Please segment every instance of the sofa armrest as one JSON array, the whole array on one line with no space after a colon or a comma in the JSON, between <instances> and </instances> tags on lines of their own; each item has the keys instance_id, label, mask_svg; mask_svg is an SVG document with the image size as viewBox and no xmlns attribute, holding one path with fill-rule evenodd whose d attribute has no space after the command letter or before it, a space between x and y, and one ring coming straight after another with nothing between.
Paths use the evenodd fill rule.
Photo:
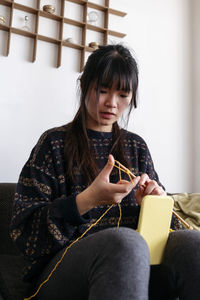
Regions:
<instances>
[{"instance_id":1,"label":"sofa armrest","mask_svg":"<svg viewBox=\"0 0 200 300\"><path fill-rule=\"evenodd\" d=\"M19 255L19 252L16 247L14 243L10 237L9 232L10 223L12 215L13 205L14 196L16 188L16 183L0 183L0 229L1 227L0 234L0 254L10 254Z\"/></svg>"}]
</instances>

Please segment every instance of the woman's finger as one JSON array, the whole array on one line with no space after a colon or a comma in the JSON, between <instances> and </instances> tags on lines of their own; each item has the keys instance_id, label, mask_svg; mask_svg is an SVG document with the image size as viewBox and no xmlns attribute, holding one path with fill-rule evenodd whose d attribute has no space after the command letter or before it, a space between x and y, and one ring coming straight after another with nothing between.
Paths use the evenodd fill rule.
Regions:
<instances>
[{"instance_id":1,"label":"woman's finger","mask_svg":"<svg viewBox=\"0 0 200 300\"><path fill-rule=\"evenodd\" d=\"M119 184L110 184L111 187L112 185L113 192L118 193L128 194L138 183L140 179L140 176L139 176L135 178L130 182L125 180L122 180L117 183Z\"/></svg>"},{"instance_id":2,"label":"woman's finger","mask_svg":"<svg viewBox=\"0 0 200 300\"><path fill-rule=\"evenodd\" d=\"M155 188L152 193L154 195L165 196L166 194L166 193L161 186L159 186Z\"/></svg>"},{"instance_id":3,"label":"woman's finger","mask_svg":"<svg viewBox=\"0 0 200 300\"><path fill-rule=\"evenodd\" d=\"M143 187L150 181L149 176L145 173L143 173L140 177L139 186Z\"/></svg>"},{"instance_id":4,"label":"woman's finger","mask_svg":"<svg viewBox=\"0 0 200 300\"><path fill-rule=\"evenodd\" d=\"M144 190L144 194L147 195L152 194L152 193L154 189L159 187L158 183L156 181L152 180L147 183L146 184Z\"/></svg>"}]
</instances>

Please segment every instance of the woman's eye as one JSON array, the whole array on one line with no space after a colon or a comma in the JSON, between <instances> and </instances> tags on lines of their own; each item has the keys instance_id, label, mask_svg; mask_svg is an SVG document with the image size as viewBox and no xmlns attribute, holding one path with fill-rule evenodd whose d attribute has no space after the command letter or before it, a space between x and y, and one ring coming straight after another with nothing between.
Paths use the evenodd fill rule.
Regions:
<instances>
[{"instance_id":1,"label":"woman's eye","mask_svg":"<svg viewBox=\"0 0 200 300\"><path fill-rule=\"evenodd\" d=\"M100 93L104 94L108 92L106 90L102 90L101 88Z\"/></svg>"},{"instance_id":2,"label":"woman's eye","mask_svg":"<svg viewBox=\"0 0 200 300\"><path fill-rule=\"evenodd\" d=\"M120 97L123 98L127 98L129 96L127 95L121 94Z\"/></svg>"}]
</instances>

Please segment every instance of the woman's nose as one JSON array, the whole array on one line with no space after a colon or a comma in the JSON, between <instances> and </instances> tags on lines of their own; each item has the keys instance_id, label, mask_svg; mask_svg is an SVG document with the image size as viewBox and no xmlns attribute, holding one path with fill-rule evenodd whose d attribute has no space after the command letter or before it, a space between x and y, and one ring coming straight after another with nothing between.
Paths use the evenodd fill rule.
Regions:
<instances>
[{"instance_id":1,"label":"woman's nose","mask_svg":"<svg viewBox=\"0 0 200 300\"><path fill-rule=\"evenodd\" d=\"M109 107L113 107L113 108L117 107L117 98L115 94L112 94L108 95L108 96L105 102L105 106Z\"/></svg>"}]
</instances>

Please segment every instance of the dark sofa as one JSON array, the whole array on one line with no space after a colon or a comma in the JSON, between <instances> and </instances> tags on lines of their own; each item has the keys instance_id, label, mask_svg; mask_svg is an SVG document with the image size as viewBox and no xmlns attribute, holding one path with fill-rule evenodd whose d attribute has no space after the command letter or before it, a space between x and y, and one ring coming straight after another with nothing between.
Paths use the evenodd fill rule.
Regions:
<instances>
[{"instance_id":1,"label":"dark sofa","mask_svg":"<svg viewBox=\"0 0 200 300\"><path fill-rule=\"evenodd\" d=\"M32 288L32 284L24 283L21 275L24 262L23 258L18 251L9 235L9 228L12 212L13 202L16 185L15 183L0 183L0 300L23 300L25 296L30 295Z\"/></svg>"}]
</instances>

